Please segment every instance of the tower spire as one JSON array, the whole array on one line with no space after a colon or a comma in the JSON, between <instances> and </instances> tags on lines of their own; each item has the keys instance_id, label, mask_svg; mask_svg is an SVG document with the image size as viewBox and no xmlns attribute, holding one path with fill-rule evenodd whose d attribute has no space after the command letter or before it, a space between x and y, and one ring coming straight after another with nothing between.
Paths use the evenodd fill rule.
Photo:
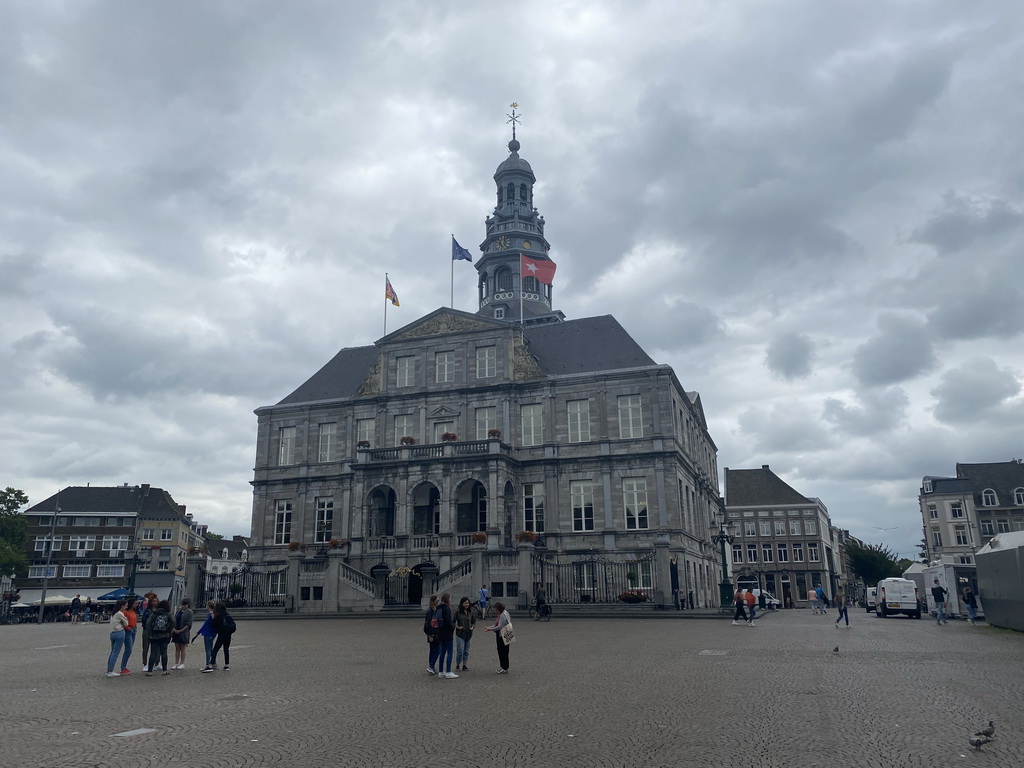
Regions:
<instances>
[{"instance_id":1,"label":"tower spire","mask_svg":"<svg viewBox=\"0 0 1024 768\"><path fill-rule=\"evenodd\" d=\"M521 113L517 114L516 111L519 105L515 102L510 103L511 113L506 114L508 118L507 123L511 123L512 127L512 140L516 141L516 126L521 120Z\"/></svg>"}]
</instances>

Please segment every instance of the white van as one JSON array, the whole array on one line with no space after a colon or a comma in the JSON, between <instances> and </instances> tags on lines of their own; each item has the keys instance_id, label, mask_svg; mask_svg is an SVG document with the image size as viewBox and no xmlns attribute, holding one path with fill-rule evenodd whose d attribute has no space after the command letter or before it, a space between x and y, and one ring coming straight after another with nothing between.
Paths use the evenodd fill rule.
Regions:
<instances>
[{"instance_id":1,"label":"white van","mask_svg":"<svg viewBox=\"0 0 1024 768\"><path fill-rule=\"evenodd\" d=\"M877 587L868 587L866 595L866 612L869 613L874 612L876 607L876 599Z\"/></svg>"},{"instance_id":2,"label":"white van","mask_svg":"<svg viewBox=\"0 0 1024 768\"><path fill-rule=\"evenodd\" d=\"M766 607L773 610L777 608L781 607L781 602L769 592L763 591ZM758 605L760 605L760 598L762 594L762 590L755 588L750 590L758 600Z\"/></svg>"},{"instance_id":3,"label":"white van","mask_svg":"<svg viewBox=\"0 0 1024 768\"><path fill-rule=\"evenodd\" d=\"M921 611L918 599L918 589L916 583L912 580L900 578L889 578L879 581L876 587L876 616L884 618L894 614L901 613L913 618L921 618Z\"/></svg>"}]
</instances>

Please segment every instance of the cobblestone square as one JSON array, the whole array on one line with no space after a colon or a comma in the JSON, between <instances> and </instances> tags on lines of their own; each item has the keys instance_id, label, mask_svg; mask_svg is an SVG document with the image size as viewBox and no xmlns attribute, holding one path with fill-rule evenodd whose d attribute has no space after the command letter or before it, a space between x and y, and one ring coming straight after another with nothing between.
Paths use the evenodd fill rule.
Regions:
<instances>
[{"instance_id":1,"label":"cobblestone square","mask_svg":"<svg viewBox=\"0 0 1024 768\"><path fill-rule=\"evenodd\" d=\"M493 635L477 632L468 671L456 680L439 680L425 674L427 648L418 620L381 618L239 622L230 671L200 674L201 645L191 646L189 667L168 676L105 678L107 626L0 626L3 708L0 723L0 766L409 766L787 766L1018 766L1024 763L1020 726L1024 721L1024 635L956 621L940 628L930 620L878 619L854 609L851 629L833 628L832 619L797 610L766 616L754 629L717 619L557 619L542 625L514 615L518 641L512 646L510 675L497 675ZM978 753L968 747L967 736L990 719L996 720L997 738ZM152 728L153 732L128 738L113 734ZM130 667L139 669L140 647Z\"/></svg>"}]
</instances>

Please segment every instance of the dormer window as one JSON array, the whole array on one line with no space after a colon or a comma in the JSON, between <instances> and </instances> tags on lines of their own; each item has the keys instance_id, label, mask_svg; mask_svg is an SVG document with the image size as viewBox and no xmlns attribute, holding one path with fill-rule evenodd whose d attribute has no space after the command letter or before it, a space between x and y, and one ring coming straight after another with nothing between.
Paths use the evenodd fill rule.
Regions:
<instances>
[{"instance_id":1,"label":"dormer window","mask_svg":"<svg viewBox=\"0 0 1024 768\"><path fill-rule=\"evenodd\" d=\"M991 489L985 489L982 495L982 502L983 506L998 506L998 498L996 492Z\"/></svg>"},{"instance_id":2,"label":"dormer window","mask_svg":"<svg viewBox=\"0 0 1024 768\"><path fill-rule=\"evenodd\" d=\"M923 484L923 493L933 493L933 486L932 481L930 477L924 479Z\"/></svg>"},{"instance_id":3,"label":"dormer window","mask_svg":"<svg viewBox=\"0 0 1024 768\"><path fill-rule=\"evenodd\" d=\"M1014 491L1014 504L1017 506L1024 506L1024 488L1016 488Z\"/></svg>"}]
</instances>

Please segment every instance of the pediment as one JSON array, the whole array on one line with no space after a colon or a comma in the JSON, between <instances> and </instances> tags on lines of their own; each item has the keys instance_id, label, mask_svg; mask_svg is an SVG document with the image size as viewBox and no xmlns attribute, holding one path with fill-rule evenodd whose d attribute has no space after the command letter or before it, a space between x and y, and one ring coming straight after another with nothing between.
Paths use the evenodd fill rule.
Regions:
<instances>
[{"instance_id":1,"label":"pediment","mask_svg":"<svg viewBox=\"0 0 1024 768\"><path fill-rule=\"evenodd\" d=\"M381 341L394 342L400 342L425 337L488 330L508 327L507 323L452 310L441 309L401 329L386 337Z\"/></svg>"},{"instance_id":2,"label":"pediment","mask_svg":"<svg viewBox=\"0 0 1024 768\"><path fill-rule=\"evenodd\" d=\"M443 418L456 417L460 415L459 411L450 408L446 406L442 406L428 413L428 418Z\"/></svg>"}]
</instances>

